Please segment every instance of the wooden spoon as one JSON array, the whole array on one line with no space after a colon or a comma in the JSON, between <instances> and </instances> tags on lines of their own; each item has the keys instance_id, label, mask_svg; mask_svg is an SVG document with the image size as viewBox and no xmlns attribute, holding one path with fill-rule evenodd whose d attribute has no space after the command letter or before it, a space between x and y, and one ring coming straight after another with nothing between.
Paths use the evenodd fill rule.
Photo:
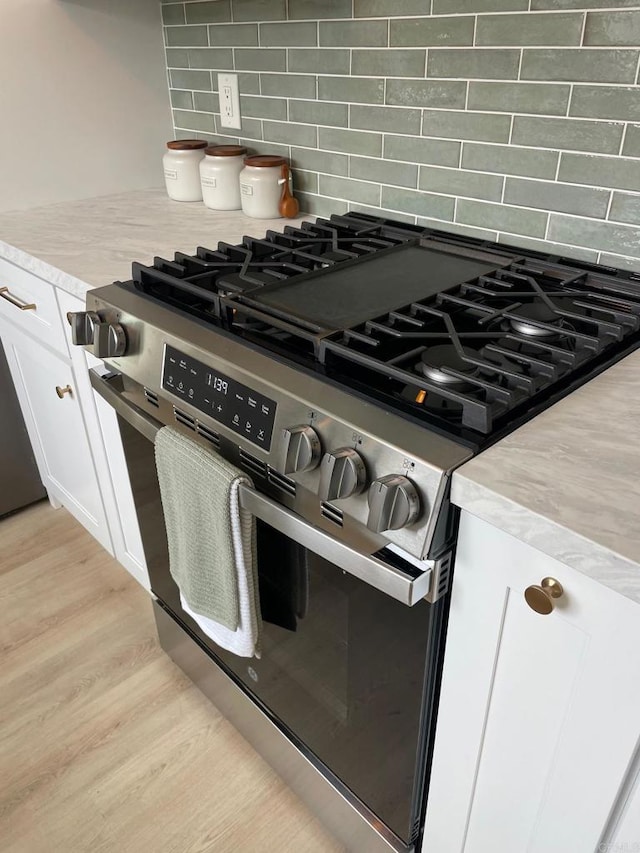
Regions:
<instances>
[{"instance_id":1,"label":"wooden spoon","mask_svg":"<svg viewBox=\"0 0 640 853\"><path fill-rule=\"evenodd\" d=\"M282 195L278 207L280 215L285 218L294 218L298 215L299 209L299 204L297 200L291 193L289 187L290 171L287 163L283 164L281 173L284 180Z\"/></svg>"}]
</instances>

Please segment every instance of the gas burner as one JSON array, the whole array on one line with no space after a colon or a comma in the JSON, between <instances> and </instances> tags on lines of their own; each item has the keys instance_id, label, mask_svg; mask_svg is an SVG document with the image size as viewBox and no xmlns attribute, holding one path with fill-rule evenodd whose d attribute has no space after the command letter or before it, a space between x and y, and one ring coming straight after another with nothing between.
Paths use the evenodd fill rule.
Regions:
<instances>
[{"instance_id":1,"label":"gas burner","mask_svg":"<svg viewBox=\"0 0 640 853\"><path fill-rule=\"evenodd\" d=\"M471 375L477 374L478 370L476 366L463 359L453 345L446 344L441 346L430 347L422 353L421 360L416 369L433 382L449 386L465 386L469 384L461 377L452 375L444 371L443 368L453 370L459 373Z\"/></svg>"},{"instance_id":2,"label":"gas burner","mask_svg":"<svg viewBox=\"0 0 640 853\"><path fill-rule=\"evenodd\" d=\"M564 324L561 316L543 302L533 302L519 307L516 312L518 316L509 319L509 325L511 329L519 334L533 338L556 338ZM558 332L534 324L538 323L558 327Z\"/></svg>"}]
</instances>

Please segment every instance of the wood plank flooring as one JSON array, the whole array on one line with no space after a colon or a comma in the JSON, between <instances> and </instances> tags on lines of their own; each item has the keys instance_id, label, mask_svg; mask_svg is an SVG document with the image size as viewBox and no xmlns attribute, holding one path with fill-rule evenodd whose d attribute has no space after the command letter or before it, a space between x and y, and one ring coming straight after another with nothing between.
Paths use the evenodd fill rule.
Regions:
<instances>
[{"instance_id":1,"label":"wood plank flooring","mask_svg":"<svg viewBox=\"0 0 640 853\"><path fill-rule=\"evenodd\" d=\"M54 510L45 501L0 522L0 850L4 853L229 853L279 852L336 853L343 851L282 781L158 647L149 597L64 509Z\"/></svg>"}]
</instances>

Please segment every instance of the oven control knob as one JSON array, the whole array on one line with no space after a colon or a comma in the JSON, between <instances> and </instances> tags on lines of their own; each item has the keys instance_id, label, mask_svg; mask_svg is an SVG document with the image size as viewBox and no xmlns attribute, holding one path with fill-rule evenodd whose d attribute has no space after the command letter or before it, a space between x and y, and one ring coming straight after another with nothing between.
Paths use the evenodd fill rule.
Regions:
<instances>
[{"instance_id":1,"label":"oven control knob","mask_svg":"<svg viewBox=\"0 0 640 853\"><path fill-rule=\"evenodd\" d=\"M321 443L316 432L312 427L305 425L297 425L282 430L281 458L279 470L285 474L300 473L314 469L319 464L321 453Z\"/></svg>"},{"instance_id":2,"label":"oven control knob","mask_svg":"<svg viewBox=\"0 0 640 853\"><path fill-rule=\"evenodd\" d=\"M72 344L83 346L93 344L95 327L101 322L97 313L91 311L87 312L67 312L67 318L71 327L72 337Z\"/></svg>"},{"instance_id":3,"label":"oven control knob","mask_svg":"<svg viewBox=\"0 0 640 853\"><path fill-rule=\"evenodd\" d=\"M366 526L371 530L379 533L388 530L395 530L400 529L412 523L418 517L420 510L420 500L416 489L409 479L403 476L393 474L376 479L369 488L368 496L369 512Z\"/></svg>"},{"instance_id":4,"label":"oven control knob","mask_svg":"<svg viewBox=\"0 0 640 853\"><path fill-rule=\"evenodd\" d=\"M344 499L362 492L366 484L366 468L360 455L353 448L345 447L326 453L322 459L320 470L319 497L323 501L328 501Z\"/></svg>"},{"instance_id":5,"label":"oven control knob","mask_svg":"<svg viewBox=\"0 0 640 853\"><path fill-rule=\"evenodd\" d=\"M101 359L121 356L125 354L127 342L125 333L123 328L120 324L99 323L94 327L93 352L96 357Z\"/></svg>"}]
</instances>

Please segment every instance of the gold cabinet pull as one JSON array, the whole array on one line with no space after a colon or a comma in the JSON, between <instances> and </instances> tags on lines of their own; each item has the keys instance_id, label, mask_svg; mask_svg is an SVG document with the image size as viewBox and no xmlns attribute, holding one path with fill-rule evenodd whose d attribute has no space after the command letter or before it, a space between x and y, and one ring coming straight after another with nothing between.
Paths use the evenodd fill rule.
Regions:
<instances>
[{"instance_id":1,"label":"gold cabinet pull","mask_svg":"<svg viewBox=\"0 0 640 853\"><path fill-rule=\"evenodd\" d=\"M56 392L57 396L61 399L67 394L72 394L72 389L68 383L65 387L56 386Z\"/></svg>"},{"instance_id":2,"label":"gold cabinet pull","mask_svg":"<svg viewBox=\"0 0 640 853\"><path fill-rule=\"evenodd\" d=\"M11 294L8 287L2 286L0 289L0 296L8 302L21 310L35 310L37 306L35 303L27 303L21 300L17 297Z\"/></svg>"},{"instance_id":3,"label":"gold cabinet pull","mask_svg":"<svg viewBox=\"0 0 640 853\"><path fill-rule=\"evenodd\" d=\"M542 615L548 615L553 611L555 604L555 600L561 597L564 592L563 588L559 581L551 577L544 577L539 585L532 585L526 588L524 595L527 604L536 612Z\"/></svg>"}]
</instances>

